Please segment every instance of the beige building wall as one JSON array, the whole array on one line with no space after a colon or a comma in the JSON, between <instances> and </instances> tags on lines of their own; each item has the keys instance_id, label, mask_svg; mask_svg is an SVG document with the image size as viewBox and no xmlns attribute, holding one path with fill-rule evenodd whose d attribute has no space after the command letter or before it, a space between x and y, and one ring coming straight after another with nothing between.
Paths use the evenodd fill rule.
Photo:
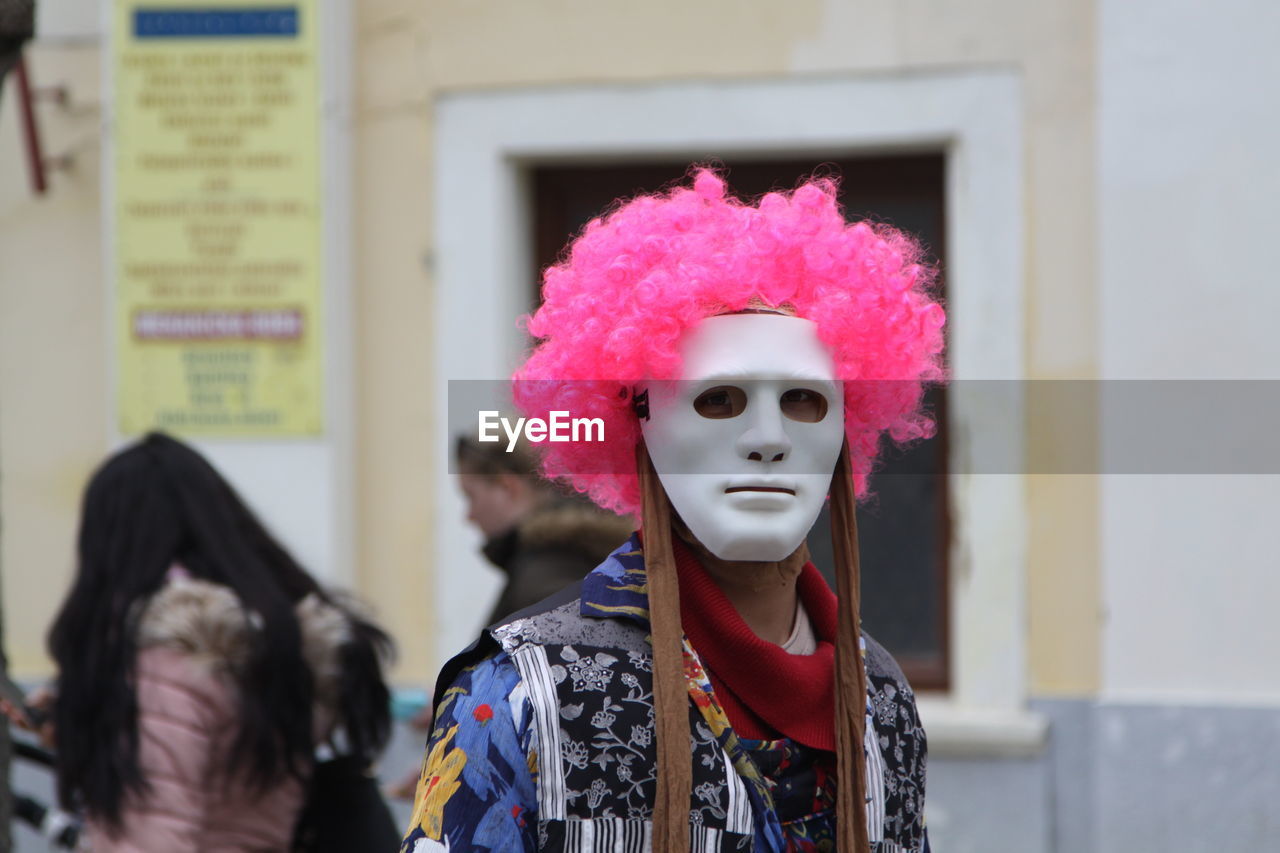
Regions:
<instances>
[{"instance_id":1,"label":"beige building wall","mask_svg":"<svg viewBox=\"0 0 1280 853\"><path fill-rule=\"evenodd\" d=\"M1021 76L1025 101L1026 375L1032 379L1093 378L1098 371L1093 137L1095 51L1092 5L1069 2L803 2L596 4L559 1L533 4L366 0L352 4L354 93L352 202L357 586L401 643L400 680L425 682L435 656L431 592L430 541L433 479L445 476L445 461L430 454L433 400L430 323L435 300L431 273L433 220L450 212L432 207L432 106L440 93L530 86L909 73L924 70L1012 67ZM56 176L50 196L35 200L24 188L12 93L0 105L0 507L7 646L20 674L47 669L40 637L67 582L78 489L107 442L106 339L99 192L99 43L70 47L37 43L30 51L37 80L71 85L71 109L41 108L50 152L75 151L76 171ZM1029 667L1033 694L1091 694L1099 682L1098 500L1092 477L1032 477L1029 486ZM1051 453L1063 418L1033 409L1029 425L1030 456Z\"/></svg>"},{"instance_id":2,"label":"beige building wall","mask_svg":"<svg viewBox=\"0 0 1280 853\"><path fill-rule=\"evenodd\" d=\"M1026 100L1027 376L1032 379L1094 378L1098 370L1093 141L1095 26L1091 5L1058 0L1052 3L803 2L788 4L721 2L697 4L657 3L633 6L560 2L537 4L416 3L387 0L360 4L358 24L359 161L383 170L386 161L371 157L366 139L404 166L399 180L356 178L357 205L363 211L385 203L423 218L413 229L428 263L431 219L448 211L423 209L431 192L431 101L442 92L539 86L847 74L895 74L959 68L1014 67L1022 74ZM1097 689L1100 627L1097 486L1092 476L1038 476L1029 478L1029 683L1035 694L1084 695ZM1051 457L1063 428L1094 430L1091 412L1048 412L1032 410L1029 427L1031 465ZM395 260L371 250L371 241L357 244L358 277L363 288L394 264L407 276L417 272L402 245ZM360 371L398 370L422 354L419 341L389 335L379 345L380 368L366 361ZM385 294L407 310L428 299L385 284ZM402 422L380 424L390 445L392 429L409 440L418 437ZM383 220L377 215L363 219L367 233ZM1078 431L1065 434L1079 447Z\"/></svg>"},{"instance_id":3,"label":"beige building wall","mask_svg":"<svg viewBox=\"0 0 1280 853\"><path fill-rule=\"evenodd\" d=\"M26 153L20 136L15 82L9 74L0 106L0 567L3 571L4 639L12 670L19 676L43 675L50 669L44 651L44 634L63 595L73 564L78 501L85 480L108 448L106 370L108 315L102 273L100 190L99 54L96 45L47 46L29 52L30 77L39 85L65 84L71 100L65 108L40 105L41 128L48 156L71 156L71 168L51 175L52 191L40 198L29 187Z\"/></svg>"}]
</instances>

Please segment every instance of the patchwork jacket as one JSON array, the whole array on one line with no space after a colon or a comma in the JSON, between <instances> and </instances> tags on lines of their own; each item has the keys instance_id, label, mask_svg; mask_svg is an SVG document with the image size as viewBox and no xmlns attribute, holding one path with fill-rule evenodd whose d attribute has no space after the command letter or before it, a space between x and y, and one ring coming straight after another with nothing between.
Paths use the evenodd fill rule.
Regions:
<instances>
[{"instance_id":1,"label":"patchwork jacket","mask_svg":"<svg viewBox=\"0 0 1280 853\"><path fill-rule=\"evenodd\" d=\"M634 536L579 584L485 631L478 642L446 664L437 687L436 716L402 853L441 851L616 851L634 853L650 850L652 803L656 786L656 758L647 595L642 550ZM731 851L803 852L829 849L834 836L834 810L820 811L797 820L781 821L775 797L782 792L754 758L753 746L792 743L744 741L732 730L696 653L686 640L684 650L689 703L693 781L689 810L692 853ZM923 817L926 742L909 685L888 653L864 635L863 651L868 680L866 740L867 816L873 853L928 853Z\"/></svg>"}]
</instances>

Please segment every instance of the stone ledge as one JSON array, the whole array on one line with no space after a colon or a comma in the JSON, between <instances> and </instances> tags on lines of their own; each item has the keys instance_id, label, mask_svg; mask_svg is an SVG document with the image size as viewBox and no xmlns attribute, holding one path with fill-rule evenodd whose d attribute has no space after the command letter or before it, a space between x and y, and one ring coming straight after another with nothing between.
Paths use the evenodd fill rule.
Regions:
<instances>
[{"instance_id":1,"label":"stone ledge","mask_svg":"<svg viewBox=\"0 0 1280 853\"><path fill-rule=\"evenodd\" d=\"M986 708L958 705L947 699L917 696L918 709L927 733L929 756L940 758L1030 758L1042 755L1047 746L1049 721L1042 713L1026 709Z\"/></svg>"}]
</instances>

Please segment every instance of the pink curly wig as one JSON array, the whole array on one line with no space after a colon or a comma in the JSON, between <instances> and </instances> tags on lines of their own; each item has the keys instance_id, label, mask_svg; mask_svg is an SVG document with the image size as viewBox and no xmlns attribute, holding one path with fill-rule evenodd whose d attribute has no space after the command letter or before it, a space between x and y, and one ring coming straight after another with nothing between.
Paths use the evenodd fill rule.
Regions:
<instances>
[{"instance_id":1,"label":"pink curly wig","mask_svg":"<svg viewBox=\"0 0 1280 853\"><path fill-rule=\"evenodd\" d=\"M680 378L680 340L705 317L768 305L816 322L819 338L831 351L838 378L845 381L845 421L857 495L863 496L883 432L901 443L933 434L933 423L921 409L924 382L942 379L944 309L927 293L934 277L914 239L888 226L845 222L833 179L812 179L789 193L769 192L753 206L728 195L725 181L708 169L696 170L692 186L635 198L589 224L569 247L564 261L545 270L542 307L526 321L538 344L514 377L514 401L526 416L546 418L553 409L604 421L604 441L543 444L542 468L547 477L566 480L601 506L622 514L637 514L641 503L634 456L641 429L632 407L630 387L643 380Z\"/></svg>"}]
</instances>

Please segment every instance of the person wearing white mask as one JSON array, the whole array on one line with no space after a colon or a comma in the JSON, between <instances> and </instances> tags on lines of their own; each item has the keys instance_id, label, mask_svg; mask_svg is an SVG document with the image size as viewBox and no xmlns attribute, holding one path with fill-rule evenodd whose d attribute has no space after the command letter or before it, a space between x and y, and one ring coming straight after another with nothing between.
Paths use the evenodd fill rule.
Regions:
<instances>
[{"instance_id":1,"label":"person wearing white mask","mask_svg":"<svg viewBox=\"0 0 1280 853\"><path fill-rule=\"evenodd\" d=\"M723 179L702 169L691 186L633 200L589 225L544 280L544 304L528 324L539 345L516 375L515 400L530 418L563 410L604 423L602 440L546 445L543 473L567 481L603 507L642 518L641 529L577 586L493 626L443 669L436 692L437 713L403 850L811 851L922 853L930 848L923 819L926 743L910 687L887 652L858 629L858 571L854 501L864 493L882 434L900 441L926 436L932 425L920 409L923 383L942 379L943 311L928 291L933 277L912 240L891 229L843 221L832 180L814 180L748 204L729 196ZM803 543L830 495L839 598L810 563Z\"/></svg>"}]
</instances>

